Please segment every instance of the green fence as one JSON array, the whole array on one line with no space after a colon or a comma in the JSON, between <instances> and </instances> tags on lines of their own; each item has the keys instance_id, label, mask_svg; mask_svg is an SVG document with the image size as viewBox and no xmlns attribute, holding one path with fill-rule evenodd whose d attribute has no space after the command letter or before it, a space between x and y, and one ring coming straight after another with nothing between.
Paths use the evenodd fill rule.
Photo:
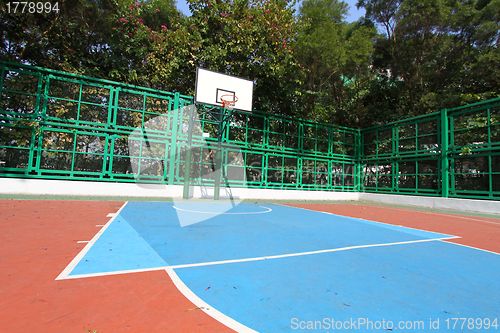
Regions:
<instances>
[{"instance_id":1,"label":"green fence","mask_svg":"<svg viewBox=\"0 0 500 333\"><path fill-rule=\"evenodd\" d=\"M361 130L340 127L255 111L251 114L233 111L225 126L220 126L220 109L196 104L201 128L193 133L190 178L192 184L215 185L213 174L218 138L222 139L223 185L266 188L320 190L327 191L357 191L465 198L500 199L500 98L485 102ZM5 177L172 184L183 184L188 130L189 105L193 103L192 97L12 63L0 62L0 176ZM243 160L233 158L240 153Z\"/></svg>"},{"instance_id":2,"label":"green fence","mask_svg":"<svg viewBox=\"0 0 500 333\"><path fill-rule=\"evenodd\" d=\"M364 191L369 192L425 195L446 197L500 199L500 98L488 101L435 113L361 130L362 150L361 164L364 170Z\"/></svg>"},{"instance_id":3,"label":"green fence","mask_svg":"<svg viewBox=\"0 0 500 333\"><path fill-rule=\"evenodd\" d=\"M408 194L441 195L442 189L439 172L441 164L440 117L439 112L421 117L409 119L402 121L366 129L362 133L362 163L364 171L364 189L368 192L379 192Z\"/></svg>"},{"instance_id":4,"label":"green fence","mask_svg":"<svg viewBox=\"0 0 500 333\"><path fill-rule=\"evenodd\" d=\"M447 155L449 159L449 167L450 171L448 185L448 196L453 197L473 197L500 198L500 100L498 99L486 103L450 110L447 115L449 130Z\"/></svg>"},{"instance_id":5,"label":"green fence","mask_svg":"<svg viewBox=\"0 0 500 333\"><path fill-rule=\"evenodd\" d=\"M193 101L192 97L22 65L1 62L0 130L0 176L6 177L176 184L183 184L188 127L188 107ZM355 191L355 144L359 136L358 130L304 121L255 111L251 114L233 111L225 127L219 128L220 110L197 104L201 127L200 133L194 133L192 147L191 183L214 185L214 176L207 176L206 170L213 170L219 134L222 139L224 175L222 182L236 187L278 188ZM244 161L232 159L233 155L241 152ZM230 177L238 172L244 168L243 177Z\"/></svg>"}]
</instances>

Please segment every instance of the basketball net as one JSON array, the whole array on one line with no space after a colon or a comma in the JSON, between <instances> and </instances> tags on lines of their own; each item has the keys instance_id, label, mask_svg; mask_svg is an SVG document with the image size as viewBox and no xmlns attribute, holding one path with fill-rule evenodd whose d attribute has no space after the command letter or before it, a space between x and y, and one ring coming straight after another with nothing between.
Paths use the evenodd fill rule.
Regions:
<instances>
[{"instance_id":1,"label":"basketball net","mask_svg":"<svg viewBox=\"0 0 500 333\"><path fill-rule=\"evenodd\" d=\"M236 95L229 94L227 95L222 95L220 99L221 99L222 103L222 107L228 110L233 110L234 107L236 102L238 101L238 97L237 99Z\"/></svg>"}]
</instances>

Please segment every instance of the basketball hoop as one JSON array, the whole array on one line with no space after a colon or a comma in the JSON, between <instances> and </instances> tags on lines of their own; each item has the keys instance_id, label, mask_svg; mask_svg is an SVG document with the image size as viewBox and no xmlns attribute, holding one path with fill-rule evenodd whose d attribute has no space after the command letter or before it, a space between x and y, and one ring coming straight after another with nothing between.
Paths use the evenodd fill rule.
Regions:
<instances>
[{"instance_id":1,"label":"basketball hoop","mask_svg":"<svg viewBox=\"0 0 500 333\"><path fill-rule=\"evenodd\" d=\"M236 95L228 94L227 95L223 95L219 98L222 102L222 107L228 110L233 110L234 107L236 102L238 101L238 97L237 99Z\"/></svg>"}]
</instances>

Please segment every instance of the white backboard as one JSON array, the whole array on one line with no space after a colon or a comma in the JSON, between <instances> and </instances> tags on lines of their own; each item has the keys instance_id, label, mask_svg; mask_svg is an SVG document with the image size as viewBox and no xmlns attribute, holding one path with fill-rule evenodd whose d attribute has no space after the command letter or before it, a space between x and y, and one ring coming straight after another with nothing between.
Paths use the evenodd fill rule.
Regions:
<instances>
[{"instance_id":1,"label":"white backboard","mask_svg":"<svg viewBox=\"0 0 500 333\"><path fill-rule=\"evenodd\" d=\"M221 107L222 105L220 98L223 95L231 94L236 96L238 100L235 104L234 109L247 112L252 112L253 92L253 81L242 78L213 71L201 68L197 68L196 84L195 91L195 103L210 105L217 107Z\"/></svg>"}]
</instances>

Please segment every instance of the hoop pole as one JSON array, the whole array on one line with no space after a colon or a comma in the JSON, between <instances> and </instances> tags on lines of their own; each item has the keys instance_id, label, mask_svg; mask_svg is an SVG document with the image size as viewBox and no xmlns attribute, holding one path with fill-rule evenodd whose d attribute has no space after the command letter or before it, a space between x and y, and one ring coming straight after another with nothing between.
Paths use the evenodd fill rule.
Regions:
<instances>
[{"instance_id":1,"label":"hoop pole","mask_svg":"<svg viewBox=\"0 0 500 333\"><path fill-rule=\"evenodd\" d=\"M190 174L191 164L192 149L191 148L192 142L193 120L194 108L194 104L191 104L189 113L188 136L187 144L186 148L185 165L184 175L183 194L183 199L188 199L189 197Z\"/></svg>"},{"instance_id":2,"label":"hoop pole","mask_svg":"<svg viewBox=\"0 0 500 333\"><path fill-rule=\"evenodd\" d=\"M223 123L225 120L225 108L222 108L220 114L219 123L218 144L215 161L216 162L215 171L216 169L215 177L214 196L214 200L219 200L220 192L220 184L222 168L222 140L224 124Z\"/></svg>"}]
</instances>

